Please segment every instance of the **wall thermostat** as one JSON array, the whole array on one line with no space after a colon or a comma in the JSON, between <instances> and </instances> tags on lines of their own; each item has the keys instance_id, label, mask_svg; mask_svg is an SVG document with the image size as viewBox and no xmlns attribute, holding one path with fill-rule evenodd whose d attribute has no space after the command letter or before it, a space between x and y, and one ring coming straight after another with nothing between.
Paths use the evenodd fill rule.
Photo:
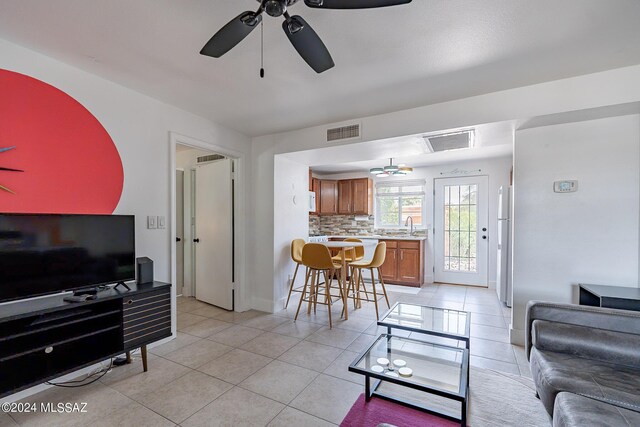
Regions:
<instances>
[{"instance_id":1,"label":"wall thermostat","mask_svg":"<svg viewBox=\"0 0 640 427\"><path fill-rule=\"evenodd\" d=\"M561 181L555 181L554 184L554 192L558 193L562 193L575 192L578 190L578 181L576 180L565 180Z\"/></svg>"}]
</instances>

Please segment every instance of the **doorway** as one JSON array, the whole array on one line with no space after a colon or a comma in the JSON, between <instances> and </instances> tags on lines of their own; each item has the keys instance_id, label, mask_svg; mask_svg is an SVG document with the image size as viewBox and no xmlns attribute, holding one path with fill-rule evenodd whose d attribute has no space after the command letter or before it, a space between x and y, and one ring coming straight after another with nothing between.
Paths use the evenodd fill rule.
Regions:
<instances>
[{"instance_id":1,"label":"doorway","mask_svg":"<svg viewBox=\"0 0 640 427\"><path fill-rule=\"evenodd\" d=\"M434 179L434 278L435 282L488 287L488 176L467 176L465 177Z\"/></svg>"},{"instance_id":2,"label":"doorway","mask_svg":"<svg viewBox=\"0 0 640 427\"><path fill-rule=\"evenodd\" d=\"M235 160L212 151L176 144L175 156L176 162L175 180L176 186L174 215L176 222L174 229L176 236L174 241L176 294L230 310L234 310L234 281L235 277L234 252L235 248L234 217L234 174Z\"/></svg>"}]
</instances>

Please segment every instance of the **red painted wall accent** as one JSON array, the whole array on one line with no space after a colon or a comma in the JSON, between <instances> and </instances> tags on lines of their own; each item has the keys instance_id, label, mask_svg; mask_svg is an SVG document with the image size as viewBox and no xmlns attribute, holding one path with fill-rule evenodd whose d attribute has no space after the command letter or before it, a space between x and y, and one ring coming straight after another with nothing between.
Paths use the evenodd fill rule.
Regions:
<instances>
[{"instance_id":1,"label":"red painted wall accent","mask_svg":"<svg viewBox=\"0 0 640 427\"><path fill-rule=\"evenodd\" d=\"M42 81L11 71L0 69L0 148L16 146L14 150L0 153L0 167L20 169L25 172L0 171L0 184L15 192L0 191L0 212L35 213L75 213L112 214L117 205L123 189L124 173L120 156L110 136L97 119L82 105L66 93Z\"/></svg>"}]
</instances>

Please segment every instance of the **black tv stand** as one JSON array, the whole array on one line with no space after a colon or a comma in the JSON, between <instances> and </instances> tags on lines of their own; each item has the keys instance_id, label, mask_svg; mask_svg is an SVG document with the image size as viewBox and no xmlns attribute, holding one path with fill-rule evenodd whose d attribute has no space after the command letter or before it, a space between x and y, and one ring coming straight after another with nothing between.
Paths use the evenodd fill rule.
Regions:
<instances>
[{"instance_id":1,"label":"black tv stand","mask_svg":"<svg viewBox=\"0 0 640 427\"><path fill-rule=\"evenodd\" d=\"M131 291L131 289L126 283L121 281L122 282L118 282L114 287L114 289L118 288L119 286L123 286L127 291Z\"/></svg>"},{"instance_id":2,"label":"black tv stand","mask_svg":"<svg viewBox=\"0 0 640 427\"><path fill-rule=\"evenodd\" d=\"M148 370L146 345L171 336L171 284L159 282L142 284L129 284L130 291L123 293L111 288L98 293L95 299L77 303L63 302L64 294L0 305L0 398L56 378L94 364L140 348L143 361L143 369Z\"/></svg>"},{"instance_id":3,"label":"black tv stand","mask_svg":"<svg viewBox=\"0 0 640 427\"><path fill-rule=\"evenodd\" d=\"M74 296L87 295L97 295L98 291L98 288L92 287L94 288L87 288L74 291L73 294Z\"/></svg>"}]
</instances>

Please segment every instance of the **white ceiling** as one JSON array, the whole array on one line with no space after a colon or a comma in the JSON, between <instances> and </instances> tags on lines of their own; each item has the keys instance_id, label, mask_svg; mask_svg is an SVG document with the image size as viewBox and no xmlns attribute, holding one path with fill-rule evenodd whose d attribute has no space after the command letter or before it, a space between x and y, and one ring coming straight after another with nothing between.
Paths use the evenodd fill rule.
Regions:
<instances>
[{"instance_id":1,"label":"white ceiling","mask_svg":"<svg viewBox=\"0 0 640 427\"><path fill-rule=\"evenodd\" d=\"M473 148L433 153L429 152L422 136L431 134L422 134L341 146L330 147L287 154L288 158L311 166L313 172L320 174L326 174L356 172L368 172L369 168L388 166L389 158L393 158L394 164L403 164L413 168L455 163L471 160L509 156L513 153L513 133L517 125L517 121L510 121L474 126L475 142ZM459 129L449 129L441 132L448 133Z\"/></svg>"},{"instance_id":2,"label":"white ceiling","mask_svg":"<svg viewBox=\"0 0 640 427\"><path fill-rule=\"evenodd\" d=\"M414 0L410 5L374 10L348 11L311 10L299 1L289 12L302 15L321 36L333 55L337 67L318 76L299 58L282 31L280 20L264 16L266 79L259 79L259 29L220 60L197 54L204 44L219 28L242 11L257 9L256 0L120 0L98 1L74 0L0 0L0 37L48 55L253 136L409 108L519 86L640 63L640 0Z\"/></svg>"}]
</instances>

